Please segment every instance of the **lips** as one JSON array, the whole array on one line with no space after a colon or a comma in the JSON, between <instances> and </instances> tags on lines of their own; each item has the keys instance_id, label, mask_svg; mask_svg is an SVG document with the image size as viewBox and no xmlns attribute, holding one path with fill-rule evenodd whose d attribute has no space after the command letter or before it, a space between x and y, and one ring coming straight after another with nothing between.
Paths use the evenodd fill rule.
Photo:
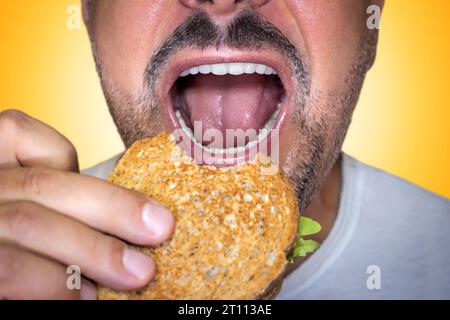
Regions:
<instances>
[{"instance_id":1,"label":"lips","mask_svg":"<svg viewBox=\"0 0 450 320\"><path fill-rule=\"evenodd\" d=\"M284 102L288 93L282 79L288 78L285 68L279 62L271 63L270 59L264 59L263 55L240 60L238 54L227 58L226 55L218 56L216 50L216 56L210 58L205 52L197 58L187 59L184 63L180 60L171 64L172 69L166 79L162 79L162 83L168 85L171 77L172 83L166 100L168 107L168 113L174 129L181 129L184 142L196 149L200 149L203 158L214 156L216 160L213 165L235 165L240 162L250 160L249 155L263 152L270 153L270 149L267 145L271 138L271 131L278 130L282 123L287 110ZM236 132L246 132L243 140L231 135ZM207 134L213 130L220 136Z\"/></svg>"},{"instance_id":2,"label":"lips","mask_svg":"<svg viewBox=\"0 0 450 320\"><path fill-rule=\"evenodd\" d=\"M196 131L195 139L206 146L220 148L241 147L237 141L209 141L205 139L205 132L212 129L220 130L225 138L227 130L236 130L240 129L246 131L253 128L257 133L265 127L275 113L282 97L283 89L278 77L271 67L249 63L225 63L210 65L202 65L183 72L177 82L177 87L173 94L175 111L179 111L185 124L193 130L195 121L203 123L201 132Z\"/></svg>"}]
</instances>

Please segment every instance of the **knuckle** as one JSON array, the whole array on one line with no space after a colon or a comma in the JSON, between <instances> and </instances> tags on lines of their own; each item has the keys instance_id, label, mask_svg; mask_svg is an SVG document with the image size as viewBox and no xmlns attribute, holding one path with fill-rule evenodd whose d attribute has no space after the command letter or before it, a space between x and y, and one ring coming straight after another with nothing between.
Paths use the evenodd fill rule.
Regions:
<instances>
[{"instance_id":1,"label":"knuckle","mask_svg":"<svg viewBox=\"0 0 450 320\"><path fill-rule=\"evenodd\" d=\"M140 211L142 206L146 203L146 196L134 190L123 188L119 186L113 185L112 186L109 193L106 196L104 200L105 210L108 212L121 212L122 210L126 210L132 214L136 214ZM118 215L114 218L114 222L120 223L121 219L123 219L123 215Z\"/></svg>"},{"instance_id":2,"label":"knuckle","mask_svg":"<svg viewBox=\"0 0 450 320\"><path fill-rule=\"evenodd\" d=\"M11 247L6 245L0 245L0 288L5 288L9 284L14 282L18 273L19 267L17 256L17 251Z\"/></svg>"},{"instance_id":3,"label":"knuckle","mask_svg":"<svg viewBox=\"0 0 450 320\"><path fill-rule=\"evenodd\" d=\"M111 238L107 239L105 244L107 248L103 248L104 256L104 261L106 265L111 267L115 270L121 270L123 267L122 263L122 259L125 247L125 245L120 241L111 237Z\"/></svg>"},{"instance_id":4,"label":"knuckle","mask_svg":"<svg viewBox=\"0 0 450 320\"><path fill-rule=\"evenodd\" d=\"M0 132L5 133L11 133L15 132L18 128L22 127L25 121L27 121L27 117L22 111L10 109L0 112Z\"/></svg>"},{"instance_id":5,"label":"knuckle","mask_svg":"<svg viewBox=\"0 0 450 320\"><path fill-rule=\"evenodd\" d=\"M97 267L108 273L113 272L122 268L122 258L125 245L124 243L117 239L100 233L96 233L94 237L90 243L89 251L94 259L97 263Z\"/></svg>"},{"instance_id":6,"label":"knuckle","mask_svg":"<svg viewBox=\"0 0 450 320\"><path fill-rule=\"evenodd\" d=\"M35 206L28 202L17 202L9 205L6 216L7 216L8 222L7 221L8 226L9 234L22 237L31 237L33 231L36 227L38 218L35 213Z\"/></svg>"},{"instance_id":7,"label":"knuckle","mask_svg":"<svg viewBox=\"0 0 450 320\"><path fill-rule=\"evenodd\" d=\"M78 156L75 148L71 142L65 139L65 143L61 146L61 152L62 156L61 156L65 164L66 164L69 169L78 169Z\"/></svg>"},{"instance_id":8,"label":"knuckle","mask_svg":"<svg viewBox=\"0 0 450 320\"><path fill-rule=\"evenodd\" d=\"M22 184L22 188L23 192L27 195L38 197L46 191L49 181L51 181L52 177L51 171L47 169L41 168L30 168L26 170L25 169Z\"/></svg>"}]
</instances>

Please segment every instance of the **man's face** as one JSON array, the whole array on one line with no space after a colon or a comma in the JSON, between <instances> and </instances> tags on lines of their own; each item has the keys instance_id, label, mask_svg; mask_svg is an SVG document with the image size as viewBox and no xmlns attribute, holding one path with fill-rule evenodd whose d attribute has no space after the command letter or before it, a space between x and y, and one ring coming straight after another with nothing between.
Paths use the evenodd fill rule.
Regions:
<instances>
[{"instance_id":1,"label":"man's face","mask_svg":"<svg viewBox=\"0 0 450 320\"><path fill-rule=\"evenodd\" d=\"M209 129L218 129L225 138L227 129L253 129L258 132L265 127L279 129L279 156L281 168L291 179L298 194L302 209L306 207L311 197L318 188L339 154L366 72L373 62L377 33L366 28L366 8L375 1L353 0L255 0L251 1L217 0L204 1L188 0L125 0L103 1L84 1L85 16L93 47L94 55L109 108L123 141L127 147L138 139L154 136L162 131L172 132L181 127L193 128L195 121L201 121L203 134ZM250 148L252 138L223 145L198 133L191 137L205 153L213 148L226 149L237 154L242 148Z\"/></svg>"}]
</instances>

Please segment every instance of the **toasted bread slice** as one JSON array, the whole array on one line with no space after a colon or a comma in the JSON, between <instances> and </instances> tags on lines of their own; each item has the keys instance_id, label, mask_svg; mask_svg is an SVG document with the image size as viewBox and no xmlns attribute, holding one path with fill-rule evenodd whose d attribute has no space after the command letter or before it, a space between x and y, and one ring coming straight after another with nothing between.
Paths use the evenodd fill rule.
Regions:
<instances>
[{"instance_id":1,"label":"toasted bread slice","mask_svg":"<svg viewBox=\"0 0 450 320\"><path fill-rule=\"evenodd\" d=\"M270 298L278 293L287 261L287 255L295 242L299 220L296 196L287 178L281 172L271 175L261 174L262 162L258 161L231 168L220 168L196 165L189 157L185 156L169 134L164 133L154 138L136 142L122 158L108 180L115 184L142 192L154 198L173 212L176 220L176 228L171 240L156 248L142 247L137 248L152 257L157 265L156 277L148 286L138 291L120 292L104 288L99 289L99 299L247 299Z\"/></svg>"}]
</instances>

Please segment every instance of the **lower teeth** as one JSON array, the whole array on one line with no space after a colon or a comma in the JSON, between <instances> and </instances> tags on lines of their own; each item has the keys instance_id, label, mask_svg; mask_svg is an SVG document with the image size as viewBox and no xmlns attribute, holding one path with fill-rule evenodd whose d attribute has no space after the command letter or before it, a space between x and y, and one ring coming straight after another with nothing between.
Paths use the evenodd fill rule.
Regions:
<instances>
[{"instance_id":1,"label":"lower teeth","mask_svg":"<svg viewBox=\"0 0 450 320\"><path fill-rule=\"evenodd\" d=\"M265 124L264 128L260 129L256 140L253 140L247 143L245 146L228 148L209 148L205 146L195 138L194 134L192 130L185 122L181 115L180 111L177 109L175 113L177 118L180 123L183 130L190 139L199 147L206 150L207 152L215 154L235 154L244 152L244 151L253 147L262 142L269 134L272 129L273 129L281 109L281 103L279 103L270 119Z\"/></svg>"}]
</instances>

